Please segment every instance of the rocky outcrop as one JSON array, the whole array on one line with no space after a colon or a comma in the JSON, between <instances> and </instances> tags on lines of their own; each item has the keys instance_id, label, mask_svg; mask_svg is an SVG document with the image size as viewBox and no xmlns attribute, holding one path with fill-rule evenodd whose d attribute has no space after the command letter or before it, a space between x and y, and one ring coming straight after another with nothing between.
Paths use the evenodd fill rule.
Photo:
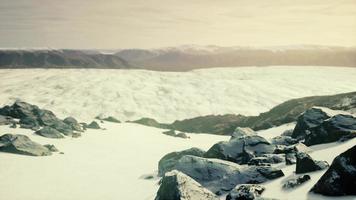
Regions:
<instances>
[{"instance_id":1,"label":"rocky outcrop","mask_svg":"<svg viewBox=\"0 0 356 200\"><path fill-rule=\"evenodd\" d=\"M285 182L282 187L284 189L291 189L296 187L308 181L309 179L310 181L310 176L308 175L300 175L302 176L298 176L290 178L287 180Z\"/></svg>"},{"instance_id":2,"label":"rocky outcrop","mask_svg":"<svg viewBox=\"0 0 356 200\"><path fill-rule=\"evenodd\" d=\"M308 154L301 152L296 154L296 159L297 157L296 164L296 173L298 174L302 173L306 173L315 171L325 169L329 166L327 162L325 161L317 161L311 158Z\"/></svg>"},{"instance_id":3,"label":"rocky outcrop","mask_svg":"<svg viewBox=\"0 0 356 200\"><path fill-rule=\"evenodd\" d=\"M162 178L160 187L154 200L220 200L217 196L202 186L197 182L193 179L181 172L174 170L173 171L166 173L164 177Z\"/></svg>"},{"instance_id":4,"label":"rocky outcrop","mask_svg":"<svg viewBox=\"0 0 356 200\"><path fill-rule=\"evenodd\" d=\"M250 160L247 164L249 165L264 166L270 166L271 164L275 164L280 163L284 161L284 159L283 155L269 154L265 154L259 157L255 157Z\"/></svg>"},{"instance_id":5,"label":"rocky outcrop","mask_svg":"<svg viewBox=\"0 0 356 200\"><path fill-rule=\"evenodd\" d=\"M346 151L335 158L329 168L313 187L310 191L324 195L331 196L356 195L355 184L356 186L356 145Z\"/></svg>"},{"instance_id":6,"label":"rocky outcrop","mask_svg":"<svg viewBox=\"0 0 356 200\"><path fill-rule=\"evenodd\" d=\"M174 152L167 154L161 158L158 164L158 173L161 177L162 176L167 172L172 170L177 163L179 159L186 155L190 155L194 156L201 157L205 154L205 151L202 150L197 148L191 148L186 150Z\"/></svg>"},{"instance_id":7,"label":"rocky outcrop","mask_svg":"<svg viewBox=\"0 0 356 200\"><path fill-rule=\"evenodd\" d=\"M282 171L278 169L272 167L260 166L241 166L237 164L230 162L217 159L210 159L193 156L183 156L177 163L173 168L184 173L191 177L205 187L211 191L216 194L222 194L227 192L234 188L237 184L256 183L260 183L280 177L284 175Z\"/></svg>"},{"instance_id":8,"label":"rocky outcrop","mask_svg":"<svg viewBox=\"0 0 356 200\"><path fill-rule=\"evenodd\" d=\"M40 135L44 137L51 138L64 138L63 134L55 129L48 126L46 126L41 129L35 132L35 134Z\"/></svg>"},{"instance_id":9,"label":"rocky outcrop","mask_svg":"<svg viewBox=\"0 0 356 200\"><path fill-rule=\"evenodd\" d=\"M253 200L260 196L264 191L265 189L265 187L261 185L253 184L240 184L242 185L237 185L234 189L230 191L228 195L226 196L226 200Z\"/></svg>"},{"instance_id":10,"label":"rocky outcrop","mask_svg":"<svg viewBox=\"0 0 356 200\"><path fill-rule=\"evenodd\" d=\"M32 141L28 136L18 134L12 135L14 134L7 134L0 136L0 151L11 153L27 155L36 156L44 156L51 155L51 151L47 148L37 143Z\"/></svg>"},{"instance_id":11,"label":"rocky outcrop","mask_svg":"<svg viewBox=\"0 0 356 200\"><path fill-rule=\"evenodd\" d=\"M271 144L276 145L287 145L285 146L292 145L298 143L298 140L293 138L289 136L278 136L271 139Z\"/></svg>"},{"instance_id":12,"label":"rocky outcrop","mask_svg":"<svg viewBox=\"0 0 356 200\"><path fill-rule=\"evenodd\" d=\"M97 122L96 121L92 121L91 123L87 125L87 124L82 125L84 126L84 128L89 129L101 129L101 128Z\"/></svg>"},{"instance_id":13,"label":"rocky outcrop","mask_svg":"<svg viewBox=\"0 0 356 200\"><path fill-rule=\"evenodd\" d=\"M74 130L77 131L81 131L79 132L83 131L82 127L76 119L72 117L68 117L64 119L63 122L68 125Z\"/></svg>"},{"instance_id":14,"label":"rocky outcrop","mask_svg":"<svg viewBox=\"0 0 356 200\"><path fill-rule=\"evenodd\" d=\"M306 135L304 143L309 146L312 145L325 143L334 142L339 140L343 140L350 139L356 137L356 118L350 115L344 115L340 114L334 116L329 119L322 122L319 126L309 129L309 133L310 134Z\"/></svg>"},{"instance_id":15,"label":"rocky outcrop","mask_svg":"<svg viewBox=\"0 0 356 200\"><path fill-rule=\"evenodd\" d=\"M247 128L237 127L234 131L231 136L231 139L243 137L248 136L252 136L256 135L256 132L251 129L252 128Z\"/></svg>"},{"instance_id":16,"label":"rocky outcrop","mask_svg":"<svg viewBox=\"0 0 356 200\"><path fill-rule=\"evenodd\" d=\"M262 137L257 135L249 136L235 138L230 139L232 140L217 143L210 148L205 155L205 157L210 158L216 158L220 159L234 162L240 164L247 164L251 158L265 154L270 154L274 152L275 146L270 144L267 140Z\"/></svg>"},{"instance_id":17,"label":"rocky outcrop","mask_svg":"<svg viewBox=\"0 0 356 200\"><path fill-rule=\"evenodd\" d=\"M282 154L295 153L302 152L307 153L312 152L312 149L308 147L302 143L298 143L296 144L287 146L283 145L277 145L275 149L274 153L278 154Z\"/></svg>"}]
</instances>

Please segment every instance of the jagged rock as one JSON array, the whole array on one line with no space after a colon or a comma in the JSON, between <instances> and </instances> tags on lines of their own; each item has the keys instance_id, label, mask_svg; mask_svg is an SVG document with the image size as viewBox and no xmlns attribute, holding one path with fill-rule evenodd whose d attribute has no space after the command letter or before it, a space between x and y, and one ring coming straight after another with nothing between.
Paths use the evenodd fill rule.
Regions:
<instances>
[{"instance_id":1,"label":"jagged rock","mask_svg":"<svg viewBox=\"0 0 356 200\"><path fill-rule=\"evenodd\" d=\"M83 130L81 126L75 118L71 117L68 117L64 119L63 122L68 125L73 129L71 130L79 131L83 131Z\"/></svg>"},{"instance_id":2,"label":"jagged rock","mask_svg":"<svg viewBox=\"0 0 356 200\"><path fill-rule=\"evenodd\" d=\"M256 132L251 129L252 128L247 128L237 127L234 132L233 132L231 136L232 136L231 139L238 138L246 136L251 136L256 135Z\"/></svg>"},{"instance_id":3,"label":"jagged rock","mask_svg":"<svg viewBox=\"0 0 356 200\"><path fill-rule=\"evenodd\" d=\"M289 153L285 154L285 159L286 165L291 165L296 164L296 158L295 153Z\"/></svg>"},{"instance_id":4,"label":"jagged rock","mask_svg":"<svg viewBox=\"0 0 356 200\"><path fill-rule=\"evenodd\" d=\"M296 154L297 161L296 162L296 172L297 174L310 172L324 169L328 167L328 163L325 161L317 161L312 159L308 154L301 152L300 152Z\"/></svg>"},{"instance_id":5,"label":"jagged rock","mask_svg":"<svg viewBox=\"0 0 356 200\"><path fill-rule=\"evenodd\" d=\"M50 151L45 147L35 142L31 141L29 137L24 135L16 134L15 135L11 134L7 134L0 136L0 151L18 154L28 155L35 156L44 156L51 155L51 151Z\"/></svg>"},{"instance_id":6,"label":"jagged rock","mask_svg":"<svg viewBox=\"0 0 356 200\"><path fill-rule=\"evenodd\" d=\"M356 195L355 184L356 186L356 145L355 145L335 158L329 168L313 187L310 191L324 195L331 196Z\"/></svg>"},{"instance_id":7,"label":"jagged rock","mask_svg":"<svg viewBox=\"0 0 356 200\"><path fill-rule=\"evenodd\" d=\"M292 153L303 152L307 153L312 152L312 149L311 149L302 143L298 143L296 144L287 146L283 145L277 145L274 152L276 154L285 154Z\"/></svg>"},{"instance_id":8,"label":"jagged rock","mask_svg":"<svg viewBox=\"0 0 356 200\"><path fill-rule=\"evenodd\" d=\"M326 143L333 142L337 141L341 139L345 140L346 139L350 139L354 137L356 137L356 118L350 115L347 115L339 114L334 116L329 119L322 122L319 126L309 129L310 133L305 137L305 141L304 143L309 146L312 145Z\"/></svg>"},{"instance_id":9,"label":"jagged rock","mask_svg":"<svg viewBox=\"0 0 356 200\"><path fill-rule=\"evenodd\" d=\"M287 145L285 146L292 145L298 143L298 140L293 138L289 136L278 136L271 139L271 144L278 145Z\"/></svg>"},{"instance_id":10,"label":"jagged rock","mask_svg":"<svg viewBox=\"0 0 356 200\"><path fill-rule=\"evenodd\" d=\"M251 184L240 184L242 185L237 185L234 189L230 191L228 195L226 196L226 200L253 200L260 196L263 192L265 189L265 187L261 185Z\"/></svg>"},{"instance_id":11,"label":"jagged rock","mask_svg":"<svg viewBox=\"0 0 356 200\"><path fill-rule=\"evenodd\" d=\"M251 159L248 163L248 165L264 166L268 166L272 164L280 163L284 161L284 159L282 155L270 154L266 154L259 157L255 157Z\"/></svg>"},{"instance_id":12,"label":"jagged rock","mask_svg":"<svg viewBox=\"0 0 356 200\"><path fill-rule=\"evenodd\" d=\"M285 189L291 189L296 187L304 183L309 180L310 180L310 176L308 175L302 175L300 176L294 177L287 180L285 182L282 187Z\"/></svg>"},{"instance_id":13,"label":"jagged rock","mask_svg":"<svg viewBox=\"0 0 356 200\"><path fill-rule=\"evenodd\" d=\"M154 200L220 200L217 196L210 191L203 187L197 182L188 176L181 172L175 170L165 174L165 175L162 179L160 187Z\"/></svg>"},{"instance_id":14,"label":"jagged rock","mask_svg":"<svg viewBox=\"0 0 356 200\"><path fill-rule=\"evenodd\" d=\"M55 129L48 126L46 126L41 129L35 132L35 134L40 135L44 137L51 138L64 138L64 137L61 132L60 132Z\"/></svg>"},{"instance_id":15,"label":"jagged rock","mask_svg":"<svg viewBox=\"0 0 356 200\"><path fill-rule=\"evenodd\" d=\"M205 187L216 194L222 194L227 192L234 188L237 184L256 183L260 183L283 176L285 176L281 170L272 167L260 166L242 166L235 163L230 162L217 159L210 159L187 155L180 158L174 168L175 169L184 173L191 177Z\"/></svg>"},{"instance_id":16,"label":"jagged rock","mask_svg":"<svg viewBox=\"0 0 356 200\"><path fill-rule=\"evenodd\" d=\"M270 154L274 152L275 146L270 144L267 140L262 137L257 135L248 136L231 139L230 141L224 142L220 142L212 146L207 152L204 156L208 158L216 158L230 161L235 162L239 164L247 164L250 159L256 156L259 156L265 154Z\"/></svg>"},{"instance_id":17,"label":"jagged rock","mask_svg":"<svg viewBox=\"0 0 356 200\"><path fill-rule=\"evenodd\" d=\"M320 108L312 108L307 110L298 117L297 123L293 131L292 137L300 140L305 138L305 136L309 134L309 130L312 128L319 126L325 120L330 118L330 115L329 115Z\"/></svg>"},{"instance_id":18,"label":"jagged rock","mask_svg":"<svg viewBox=\"0 0 356 200\"><path fill-rule=\"evenodd\" d=\"M167 172L172 170L180 158L181 158L185 155L189 155L201 157L204 155L205 151L202 150L197 148L192 148L185 150L181 151L173 152L167 154L161 158L158 164L158 173L161 177L162 176Z\"/></svg>"},{"instance_id":19,"label":"jagged rock","mask_svg":"<svg viewBox=\"0 0 356 200\"><path fill-rule=\"evenodd\" d=\"M182 133L176 133L175 130L171 130L163 132L163 134L175 137L178 137L186 139L190 137L188 136L184 133L180 132Z\"/></svg>"},{"instance_id":20,"label":"jagged rock","mask_svg":"<svg viewBox=\"0 0 356 200\"><path fill-rule=\"evenodd\" d=\"M96 121L92 121L90 124L86 125L84 125L85 128L94 129L100 129L101 127L99 125Z\"/></svg>"},{"instance_id":21,"label":"jagged rock","mask_svg":"<svg viewBox=\"0 0 356 200\"><path fill-rule=\"evenodd\" d=\"M0 125L5 125L16 124L16 121L11 117L10 116L6 116L0 115Z\"/></svg>"},{"instance_id":22,"label":"jagged rock","mask_svg":"<svg viewBox=\"0 0 356 200\"><path fill-rule=\"evenodd\" d=\"M43 146L45 147L52 152L58 152L59 150L54 146L56 145L47 144Z\"/></svg>"}]
</instances>

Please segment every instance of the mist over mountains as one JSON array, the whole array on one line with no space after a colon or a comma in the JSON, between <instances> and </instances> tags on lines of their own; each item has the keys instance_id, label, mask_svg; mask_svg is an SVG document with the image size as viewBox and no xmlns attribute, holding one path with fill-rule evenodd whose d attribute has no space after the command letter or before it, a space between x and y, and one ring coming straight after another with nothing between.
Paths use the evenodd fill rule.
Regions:
<instances>
[{"instance_id":1,"label":"mist over mountains","mask_svg":"<svg viewBox=\"0 0 356 200\"><path fill-rule=\"evenodd\" d=\"M21 49L17 50L0 50L0 68L99 68L122 69L133 69L137 68L162 71L187 71L200 68L225 67L252 66L280 66L284 65L295 66L333 66L356 67L356 48L350 47L318 46L288 46L259 48L245 47L234 47L202 46L187 45L183 46L155 49L136 49L110 50L25 50Z\"/></svg>"}]
</instances>

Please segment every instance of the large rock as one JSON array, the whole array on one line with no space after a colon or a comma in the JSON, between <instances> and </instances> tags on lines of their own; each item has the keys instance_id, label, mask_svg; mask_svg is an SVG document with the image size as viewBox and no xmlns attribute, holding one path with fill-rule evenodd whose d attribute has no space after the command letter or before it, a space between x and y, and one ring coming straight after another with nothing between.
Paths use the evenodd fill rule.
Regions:
<instances>
[{"instance_id":1,"label":"large rock","mask_svg":"<svg viewBox=\"0 0 356 200\"><path fill-rule=\"evenodd\" d=\"M99 125L96 121L92 121L90 124L86 125L84 125L85 128L94 129L100 129L101 127Z\"/></svg>"},{"instance_id":2,"label":"large rock","mask_svg":"<svg viewBox=\"0 0 356 200\"><path fill-rule=\"evenodd\" d=\"M311 158L310 155L309 155L305 153L301 152L296 154L296 159L297 157L296 164L296 172L297 174L311 172L319 170L325 169L328 167L328 163L325 161L317 161Z\"/></svg>"},{"instance_id":3,"label":"large rock","mask_svg":"<svg viewBox=\"0 0 356 200\"><path fill-rule=\"evenodd\" d=\"M266 166L273 164L275 164L280 163L284 161L284 159L283 155L279 154L266 154L259 157L255 157L251 159L248 163L248 165Z\"/></svg>"},{"instance_id":4,"label":"large rock","mask_svg":"<svg viewBox=\"0 0 356 200\"><path fill-rule=\"evenodd\" d=\"M291 189L296 187L308 181L309 179L310 181L310 176L308 175L300 175L302 176L298 176L290 178L284 182L283 187L282 185L283 189Z\"/></svg>"},{"instance_id":5,"label":"large rock","mask_svg":"<svg viewBox=\"0 0 356 200\"><path fill-rule=\"evenodd\" d=\"M201 157L204 155L205 151L202 150L197 148L191 148L186 150L174 152L167 154L161 158L158 164L158 173L161 177L162 176L167 172L172 170L180 158L181 158L185 155L189 155Z\"/></svg>"},{"instance_id":6,"label":"large rock","mask_svg":"<svg viewBox=\"0 0 356 200\"><path fill-rule=\"evenodd\" d=\"M287 145L285 146L292 145L298 143L298 140L289 136L277 136L271 139L271 144L278 145Z\"/></svg>"},{"instance_id":7,"label":"large rock","mask_svg":"<svg viewBox=\"0 0 356 200\"><path fill-rule=\"evenodd\" d=\"M322 122L319 126L309 129L309 134L305 136L305 141L304 143L309 146L312 145L326 143L333 142L337 141L341 139L350 139L354 137L356 137L356 118L350 115L346 115L340 114L334 116L329 119Z\"/></svg>"},{"instance_id":8,"label":"large rock","mask_svg":"<svg viewBox=\"0 0 356 200\"><path fill-rule=\"evenodd\" d=\"M64 137L61 132L60 132L55 129L48 126L46 126L41 129L35 132L35 134L40 135L44 137L51 138L64 138Z\"/></svg>"},{"instance_id":9,"label":"large rock","mask_svg":"<svg viewBox=\"0 0 356 200\"><path fill-rule=\"evenodd\" d=\"M320 108L312 108L307 110L304 113L298 117L297 123L293 131L292 137L298 139L304 139L307 134L309 134L309 130L312 128L319 126L325 120L330 118L331 116L329 115Z\"/></svg>"},{"instance_id":10,"label":"large rock","mask_svg":"<svg viewBox=\"0 0 356 200\"><path fill-rule=\"evenodd\" d=\"M355 191L356 181L356 145L346 151L335 158L329 168L313 187L310 191L324 195L331 196L356 195L356 189Z\"/></svg>"},{"instance_id":11,"label":"large rock","mask_svg":"<svg viewBox=\"0 0 356 200\"><path fill-rule=\"evenodd\" d=\"M247 128L237 127L234 131L231 136L232 136L231 139L243 137L248 136L252 136L256 135L256 132L251 129L252 128Z\"/></svg>"},{"instance_id":12,"label":"large rock","mask_svg":"<svg viewBox=\"0 0 356 200\"><path fill-rule=\"evenodd\" d=\"M226 196L226 200L253 200L260 196L263 192L265 189L265 187L261 185L253 184L240 184L242 185L237 185L234 189L230 191L228 195Z\"/></svg>"},{"instance_id":13,"label":"large rock","mask_svg":"<svg viewBox=\"0 0 356 200\"><path fill-rule=\"evenodd\" d=\"M24 135L16 134L17 135L10 134L7 134L0 136L0 151L19 154L35 156L44 156L51 155L51 151L47 148L37 143L30 140L30 138Z\"/></svg>"},{"instance_id":14,"label":"large rock","mask_svg":"<svg viewBox=\"0 0 356 200\"><path fill-rule=\"evenodd\" d=\"M154 200L220 200L217 196L202 186L197 182L193 179L181 172L174 170L173 171L166 173L164 177L162 178L160 187Z\"/></svg>"},{"instance_id":15,"label":"large rock","mask_svg":"<svg viewBox=\"0 0 356 200\"><path fill-rule=\"evenodd\" d=\"M71 117L68 117L64 119L63 122L71 127L73 130L78 131L83 131L82 127L81 126L75 118Z\"/></svg>"},{"instance_id":16,"label":"large rock","mask_svg":"<svg viewBox=\"0 0 356 200\"><path fill-rule=\"evenodd\" d=\"M295 153L302 152L307 153L312 152L312 149L308 147L302 143L298 143L296 144L287 146L283 145L277 145L274 152L276 154L282 154Z\"/></svg>"},{"instance_id":17,"label":"large rock","mask_svg":"<svg viewBox=\"0 0 356 200\"><path fill-rule=\"evenodd\" d=\"M239 164L247 164L250 159L256 156L259 156L265 154L270 154L274 152L275 146L270 144L267 140L262 137L257 135L247 136L243 137L233 138L229 141L220 142L214 145L209 149L205 155L205 157L210 158L216 158L225 160L235 162Z\"/></svg>"},{"instance_id":18,"label":"large rock","mask_svg":"<svg viewBox=\"0 0 356 200\"><path fill-rule=\"evenodd\" d=\"M237 184L256 183L262 183L269 180L284 176L283 172L280 170L272 167L260 166L241 166L235 163L230 162L217 159L210 159L193 156L183 156L177 163L174 168L175 169L184 173L191 177L205 187L216 194L220 194L225 193L229 191L234 188Z\"/></svg>"}]
</instances>

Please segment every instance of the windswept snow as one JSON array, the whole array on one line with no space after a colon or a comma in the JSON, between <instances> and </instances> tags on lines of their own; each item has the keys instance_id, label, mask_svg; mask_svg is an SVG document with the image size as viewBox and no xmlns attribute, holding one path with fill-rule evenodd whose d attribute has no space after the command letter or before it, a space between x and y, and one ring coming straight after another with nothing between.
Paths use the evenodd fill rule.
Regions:
<instances>
[{"instance_id":1,"label":"windswept snow","mask_svg":"<svg viewBox=\"0 0 356 200\"><path fill-rule=\"evenodd\" d=\"M171 122L177 119L182 119L211 114L222 114L231 113L249 115L255 115L268 110L274 106L287 100L294 98L316 95L324 95L355 91L356 81L356 68L328 67L320 67L281 66L277 67L249 67L205 69L188 72L160 72L140 70L56 69L26 69L0 70L0 105L9 104L18 98L28 102L53 111L61 117L72 116L82 120L89 120L100 114L111 115L121 120L133 120L143 117L150 117L162 122Z\"/></svg>"}]
</instances>

